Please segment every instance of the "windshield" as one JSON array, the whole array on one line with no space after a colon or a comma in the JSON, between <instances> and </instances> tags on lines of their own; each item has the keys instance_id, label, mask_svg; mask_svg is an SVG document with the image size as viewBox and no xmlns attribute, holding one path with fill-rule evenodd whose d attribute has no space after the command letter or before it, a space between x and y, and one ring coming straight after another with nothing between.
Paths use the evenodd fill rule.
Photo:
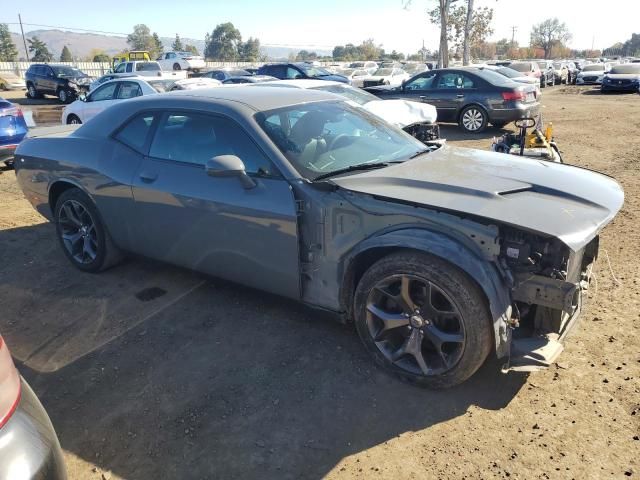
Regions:
<instances>
[{"instance_id":1,"label":"windshield","mask_svg":"<svg viewBox=\"0 0 640 480\"><path fill-rule=\"evenodd\" d=\"M527 72L531 71L531 64L529 63L512 63L510 64L509 64L508 68L515 70L519 72Z\"/></svg>"},{"instance_id":2,"label":"windshield","mask_svg":"<svg viewBox=\"0 0 640 480\"><path fill-rule=\"evenodd\" d=\"M610 70L610 74L640 74L640 64L628 64L615 66Z\"/></svg>"},{"instance_id":3,"label":"windshield","mask_svg":"<svg viewBox=\"0 0 640 480\"><path fill-rule=\"evenodd\" d=\"M54 74L58 77L86 77L87 75L83 72L78 69L64 66L58 67L52 67Z\"/></svg>"},{"instance_id":4,"label":"windshield","mask_svg":"<svg viewBox=\"0 0 640 480\"><path fill-rule=\"evenodd\" d=\"M588 65L583 68L583 71L604 71L604 65L602 64L594 64L592 65Z\"/></svg>"},{"instance_id":5,"label":"windshield","mask_svg":"<svg viewBox=\"0 0 640 480\"><path fill-rule=\"evenodd\" d=\"M349 65L349 68L355 69L358 68L364 68L365 65L364 62L354 62Z\"/></svg>"},{"instance_id":6,"label":"windshield","mask_svg":"<svg viewBox=\"0 0 640 480\"><path fill-rule=\"evenodd\" d=\"M256 119L262 128L299 173L310 180L350 167L404 161L417 152L426 149L423 144L406 133L365 110L342 101L331 101L300 104L258 113Z\"/></svg>"},{"instance_id":7,"label":"windshield","mask_svg":"<svg viewBox=\"0 0 640 480\"><path fill-rule=\"evenodd\" d=\"M156 62L141 62L136 64L136 71L159 71L161 70L160 65Z\"/></svg>"},{"instance_id":8,"label":"windshield","mask_svg":"<svg viewBox=\"0 0 640 480\"><path fill-rule=\"evenodd\" d=\"M347 99L355 102L360 105L363 105L372 101L379 100L377 97L363 90L362 90L341 85L328 85L314 88L314 89L328 92L343 96Z\"/></svg>"},{"instance_id":9,"label":"windshield","mask_svg":"<svg viewBox=\"0 0 640 480\"><path fill-rule=\"evenodd\" d=\"M159 93L170 92L176 82L177 81L170 79L160 79L156 80L150 80L146 82Z\"/></svg>"},{"instance_id":10,"label":"windshield","mask_svg":"<svg viewBox=\"0 0 640 480\"><path fill-rule=\"evenodd\" d=\"M377 76L387 76L391 75L392 71L392 69L390 68L381 68L377 70L376 70L374 74L372 75Z\"/></svg>"},{"instance_id":11,"label":"windshield","mask_svg":"<svg viewBox=\"0 0 640 480\"><path fill-rule=\"evenodd\" d=\"M540 69L546 69L547 67L547 63L545 62L537 62ZM513 66L510 67L513 68Z\"/></svg>"},{"instance_id":12,"label":"windshield","mask_svg":"<svg viewBox=\"0 0 640 480\"><path fill-rule=\"evenodd\" d=\"M562 64L558 62L553 62L553 65L554 69L560 69L562 68Z\"/></svg>"},{"instance_id":13,"label":"windshield","mask_svg":"<svg viewBox=\"0 0 640 480\"><path fill-rule=\"evenodd\" d=\"M309 77L317 77L331 75L331 73L326 70L322 68L316 67L309 65L296 65Z\"/></svg>"},{"instance_id":14,"label":"windshield","mask_svg":"<svg viewBox=\"0 0 640 480\"><path fill-rule=\"evenodd\" d=\"M521 72L514 69L510 67L501 67L495 70L495 71L502 75L503 75L508 78L515 78L522 77L522 76Z\"/></svg>"}]
</instances>

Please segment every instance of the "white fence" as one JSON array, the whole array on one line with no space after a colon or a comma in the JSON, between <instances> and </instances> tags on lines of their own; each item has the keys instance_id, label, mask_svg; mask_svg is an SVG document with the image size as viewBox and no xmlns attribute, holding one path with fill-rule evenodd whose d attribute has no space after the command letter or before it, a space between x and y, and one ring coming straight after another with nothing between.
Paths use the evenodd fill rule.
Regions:
<instances>
[{"instance_id":1,"label":"white fence","mask_svg":"<svg viewBox=\"0 0 640 480\"><path fill-rule=\"evenodd\" d=\"M98 77L108 72L113 66L107 62L50 62L59 65L68 65L79 69L91 76ZM11 72L23 78L25 73L32 64L38 62L0 62L0 72ZM255 67L261 64L246 62L206 62L207 68L231 67Z\"/></svg>"}]
</instances>

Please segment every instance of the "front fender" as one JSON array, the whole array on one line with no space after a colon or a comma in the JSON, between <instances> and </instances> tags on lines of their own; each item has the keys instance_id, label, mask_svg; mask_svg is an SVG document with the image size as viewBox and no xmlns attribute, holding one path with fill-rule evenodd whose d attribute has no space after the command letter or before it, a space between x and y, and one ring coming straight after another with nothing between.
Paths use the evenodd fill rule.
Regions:
<instances>
[{"instance_id":1,"label":"front fender","mask_svg":"<svg viewBox=\"0 0 640 480\"><path fill-rule=\"evenodd\" d=\"M345 275L350 270L350 266L354 264L358 256L377 249L411 249L435 255L451 263L469 275L477 284L485 294L493 321L496 352L497 358L508 356L511 335L508 324L511 308L510 290L502 278L495 263L483 256L479 249L475 250L444 234L423 229L409 228L386 233L366 239L351 250L343 264Z\"/></svg>"}]
</instances>

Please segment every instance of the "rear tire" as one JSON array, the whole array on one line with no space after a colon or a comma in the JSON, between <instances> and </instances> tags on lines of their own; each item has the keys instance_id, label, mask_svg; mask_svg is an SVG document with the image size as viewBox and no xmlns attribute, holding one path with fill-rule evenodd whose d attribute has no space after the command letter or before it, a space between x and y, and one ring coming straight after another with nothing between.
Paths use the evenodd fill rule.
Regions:
<instances>
[{"instance_id":1,"label":"rear tire","mask_svg":"<svg viewBox=\"0 0 640 480\"><path fill-rule=\"evenodd\" d=\"M27 87L27 97L31 99L38 99L43 98L43 95L38 92L33 84L28 84Z\"/></svg>"},{"instance_id":2,"label":"rear tire","mask_svg":"<svg viewBox=\"0 0 640 480\"><path fill-rule=\"evenodd\" d=\"M464 109L460 115L459 126L468 133L480 133L486 128L488 121L488 115L482 108L476 105L470 105Z\"/></svg>"},{"instance_id":3,"label":"rear tire","mask_svg":"<svg viewBox=\"0 0 640 480\"><path fill-rule=\"evenodd\" d=\"M57 236L63 251L74 267L86 272L95 273L113 266L122 259L122 253L114 244L104 224L96 207L90 198L78 188L72 188L63 192L58 199L54 210L54 214Z\"/></svg>"},{"instance_id":4,"label":"rear tire","mask_svg":"<svg viewBox=\"0 0 640 480\"><path fill-rule=\"evenodd\" d=\"M173 65L173 69L174 71L178 71L181 70L181 67L179 63L174 63Z\"/></svg>"},{"instance_id":5,"label":"rear tire","mask_svg":"<svg viewBox=\"0 0 640 480\"><path fill-rule=\"evenodd\" d=\"M354 311L356 328L367 350L378 364L400 378L426 388L448 388L461 383L473 375L483 364L492 348L493 342L492 324L485 297L478 286L461 270L439 257L417 252L402 252L387 256L372 265L364 274L357 287L354 298ZM407 308L413 312L408 314L403 313Z\"/></svg>"}]
</instances>

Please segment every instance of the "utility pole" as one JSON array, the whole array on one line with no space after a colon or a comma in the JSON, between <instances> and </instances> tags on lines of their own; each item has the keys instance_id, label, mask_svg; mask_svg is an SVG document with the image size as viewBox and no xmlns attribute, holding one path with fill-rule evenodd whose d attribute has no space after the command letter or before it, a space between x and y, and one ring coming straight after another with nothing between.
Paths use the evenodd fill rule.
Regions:
<instances>
[{"instance_id":1,"label":"utility pole","mask_svg":"<svg viewBox=\"0 0 640 480\"><path fill-rule=\"evenodd\" d=\"M20 27L21 31L22 38L25 51L26 60L30 62L27 45L25 37L22 23L21 16L22 15L18 14Z\"/></svg>"},{"instance_id":2,"label":"utility pole","mask_svg":"<svg viewBox=\"0 0 640 480\"><path fill-rule=\"evenodd\" d=\"M513 47L515 43L515 34L517 31L517 26L512 26L512 33L511 46Z\"/></svg>"}]
</instances>

